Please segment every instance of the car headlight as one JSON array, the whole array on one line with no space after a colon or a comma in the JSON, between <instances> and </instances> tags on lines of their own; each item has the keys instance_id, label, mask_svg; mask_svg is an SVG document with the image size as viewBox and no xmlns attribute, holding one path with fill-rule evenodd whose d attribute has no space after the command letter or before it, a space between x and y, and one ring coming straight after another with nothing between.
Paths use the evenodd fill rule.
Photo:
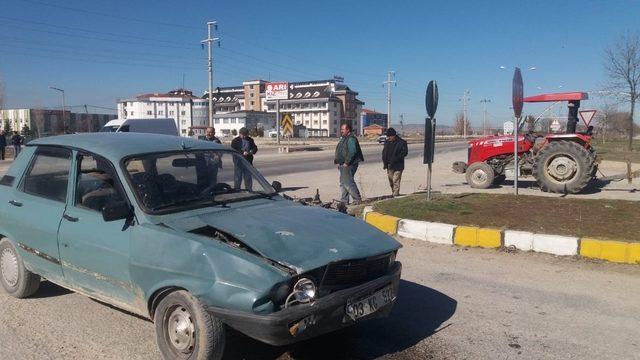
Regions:
<instances>
[{"instance_id":1,"label":"car headlight","mask_svg":"<svg viewBox=\"0 0 640 360\"><path fill-rule=\"evenodd\" d=\"M287 298L285 303L285 307L287 307L295 302L300 303L308 303L314 300L316 293L316 286L314 282L310 279L306 278L301 278L294 284L293 289L291 293Z\"/></svg>"}]
</instances>

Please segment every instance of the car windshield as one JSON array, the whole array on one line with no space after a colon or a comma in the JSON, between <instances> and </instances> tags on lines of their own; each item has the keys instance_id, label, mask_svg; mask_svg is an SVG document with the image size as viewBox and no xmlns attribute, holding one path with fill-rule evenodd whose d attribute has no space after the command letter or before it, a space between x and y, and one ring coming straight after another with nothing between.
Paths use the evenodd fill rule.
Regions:
<instances>
[{"instance_id":1,"label":"car windshield","mask_svg":"<svg viewBox=\"0 0 640 360\"><path fill-rule=\"evenodd\" d=\"M156 153L133 157L126 160L124 165L132 187L139 202L146 208L152 212L163 211L176 211L185 207L201 207L236 201L240 201L257 197L269 197L275 194L275 190L267 182L240 154L231 151L219 150L209 150L207 151L188 151L176 153Z\"/></svg>"},{"instance_id":2,"label":"car windshield","mask_svg":"<svg viewBox=\"0 0 640 360\"><path fill-rule=\"evenodd\" d=\"M117 125L113 126L105 126L99 131L102 132L116 132L118 130L119 126L120 125Z\"/></svg>"}]
</instances>

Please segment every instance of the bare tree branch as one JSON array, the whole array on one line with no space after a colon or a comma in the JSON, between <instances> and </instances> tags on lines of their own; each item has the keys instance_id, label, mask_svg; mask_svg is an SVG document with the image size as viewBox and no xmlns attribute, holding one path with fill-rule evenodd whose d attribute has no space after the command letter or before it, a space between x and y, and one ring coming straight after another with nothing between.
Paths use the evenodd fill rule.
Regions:
<instances>
[{"instance_id":1,"label":"bare tree branch","mask_svg":"<svg viewBox=\"0 0 640 360\"><path fill-rule=\"evenodd\" d=\"M609 78L609 88L617 92L617 95L625 98L630 105L629 117L627 126L629 141L628 147L631 151L633 147L633 142L634 124L633 120L634 116L635 104L639 98L638 89L640 82L640 37L636 34L629 33L621 37L618 42L611 47L605 49L604 54L604 66Z\"/></svg>"}]
</instances>

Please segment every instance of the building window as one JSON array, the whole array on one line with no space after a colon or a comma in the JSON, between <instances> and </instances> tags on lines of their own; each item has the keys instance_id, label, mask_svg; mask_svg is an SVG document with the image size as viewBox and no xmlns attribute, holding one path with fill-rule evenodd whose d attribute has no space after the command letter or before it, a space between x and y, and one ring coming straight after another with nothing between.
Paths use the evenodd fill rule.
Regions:
<instances>
[{"instance_id":1,"label":"building window","mask_svg":"<svg viewBox=\"0 0 640 360\"><path fill-rule=\"evenodd\" d=\"M170 112L169 110L169 115L174 115L175 113L175 111L171 110ZM515 149L515 146L514 147Z\"/></svg>"},{"instance_id":2,"label":"building window","mask_svg":"<svg viewBox=\"0 0 640 360\"><path fill-rule=\"evenodd\" d=\"M254 85L250 85L250 89L254 89ZM515 146L514 147L515 149Z\"/></svg>"},{"instance_id":3,"label":"building window","mask_svg":"<svg viewBox=\"0 0 640 360\"><path fill-rule=\"evenodd\" d=\"M181 111L181 115L186 115L186 112L185 111ZM515 149L515 146L514 147Z\"/></svg>"},{"instance_id":4,"label":"building window","mask_svg":"<svg viewBox=\"0 0 640 360\"><path fill-rule=\"evenodd\" d=\"M214 122L216 124L220 124L220 119L215 119ZM515 146L514 147L515 149Z\"/></svg>"},{"instance_id":5,"label":"building window","mask_svg":"<svg viewBox=\"0 0 640 360\"><path fill-rule=\"evenodd\" d=\"M164 113L161 109L160 111L158 111L159 116L160 115L164 115Z\"/></svg>"},{"instance_id":6,"label":"building window","mask_svg":"<svg viewBox=\"0 0 640 360\"><path fill-rule=\"evenodd\" d=\"M337 117L337 111L335 111L333 113L335 118L336 115ZM514 147L515 149L515 146Z\"/></svg>"},{"instance_id":7,"label":"building window","mask_svg":"<svg viewBox=\"0 0 640 360\"><path fill-rule=\"evenodd\" d=\"M250 97L254 97L254 93L250 93Z\"/></svg>"},{"instance_id":8,"label":"building window","mask_svg":"<svg viewBox=\"0 0 640 360\"><path fill-rule=\"evenodd\" d=\"M182 125L186 125L186 120L182 120Z\"/></svg>"},{"instance_id":9,"label":"building window","mask_svg":"<svg viewBox=\"0 0 640 360\"><path fill-rule=\"evenodd\" d=\"M326 119L322 121L324 123L322 124L327 124L328 122ZM514 147L515 149L515 146Z\"/></svg>"},{"instance_id":10,"label":"building window","mask_svg":"<svg viewBox=\"0 0 640 360\"><path fill-rule=\"evenodd\" d=\"M152 115L152 111L147 111L147 115Z\"/></svg>"},{"instance_id":11,"label":"building window","mask_svg":"<svg viewBox=\"0 0 640 360\"><path fill-rule=\"evenodd\" d=\"M333 121L334 125L337 125L337 120L335 120ZM515 146L514 147L515 149Z\"/></svg>"},{"instance_id":12,"label":"building window","mask_svg":"<svg viewBox=\"0 0 640 360\"><path fill-rule=\"evenodd\" d=\"M131 111L130 115L133 116L134 116L134 111ZM515 146L514 147L515 149Z\"/></svg>"},{"instance_id":13,"label":"building window","mask_svg":"<svg viewBox=\"0 0 640 360\"><path fill-rule=\"evenodd\" d=\"M250 104L251 105L253 106L254 105L254 101L251 101ZM515 146L514 147L515 149Z\"/></svg>"}]
</instances>

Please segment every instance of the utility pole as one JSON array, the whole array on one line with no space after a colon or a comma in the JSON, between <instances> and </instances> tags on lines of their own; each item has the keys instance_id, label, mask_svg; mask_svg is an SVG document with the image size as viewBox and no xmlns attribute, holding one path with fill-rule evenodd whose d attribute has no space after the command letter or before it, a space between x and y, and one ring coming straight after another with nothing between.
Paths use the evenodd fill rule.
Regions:
<instances>
[{"instance_id":1,"label":"utility pole","mask_svg":"<svg viewBox=\"0 0 640 360\"><path fill-rule=\"evenodd\" d=\"M405 137L404 136L403 115L403 113L401 113L400 116L401 133L401 136Z\"/></svg>"},{"instance_id":2,"label":"utility pole","mask_svg":"<svg viewBox=\"0 0 640 360\"><path fill-rule=\"evenodd\" d=\"M491 102L491 100L486 98L479 101L482 103L483 103L484 110L483 123L483 135L486 136L487 134L487 118L487 113L486 104L490 102Z\"/></svg>"},{"instance_id":3,"label":"utility pole","mask_svg":"<svg viewBox=\"0 0 640 360\"><path fill-rule=\"evenodd\" d=\"M217 21L211 21L207 22L208 34L207 39L201 41L201 45L202 44L206 43L208 47L208 96L209 108L208 115L209 126L213 126L213 101L212 97L213 83L213 56L212 43L217 41L219 46L219 37L212 37L212 30L217 30Z\"/></svg>"},{"instance_id":4,"label":"utility pole","mask_svg":"<svg viewBox=\"0 0 640 360\"><path fill-rule=\"evenodd\" d=\"M66 111L65 96L65 92L63 89L55 87L49 86L49 90L50 89L61 92L62 96L62 119L63 127L66 134L69 130L66 122Z\"/></svg>"},{"instance_id":5,"label":"utility pole","mask_svg":"<svg viewBox=\"0 0 640 360\"><path fill-rule=\"evenodd\" d=\"M462 99L463 103L463 138L465 138L466 140L467 134L467 129L466 129L468 121L468 110L467 108L469 97L470 90L464 90L464 95Z\"/></svg>"},{"instance_id":6,"label":"utility pole","mask_svg":"<svg viewBox=\"0 0 640 360\"><path fill-rule=\"evenodd\" d=\"M386 84L387 90L387 126L385 127L389 128L391 124L391 85L392 83L395 87L396 85L396 81L391 79L395 79L395 71L388 71L387 77L387 81L383 82L383 88Z\"/></svg>"}]
</instances>

